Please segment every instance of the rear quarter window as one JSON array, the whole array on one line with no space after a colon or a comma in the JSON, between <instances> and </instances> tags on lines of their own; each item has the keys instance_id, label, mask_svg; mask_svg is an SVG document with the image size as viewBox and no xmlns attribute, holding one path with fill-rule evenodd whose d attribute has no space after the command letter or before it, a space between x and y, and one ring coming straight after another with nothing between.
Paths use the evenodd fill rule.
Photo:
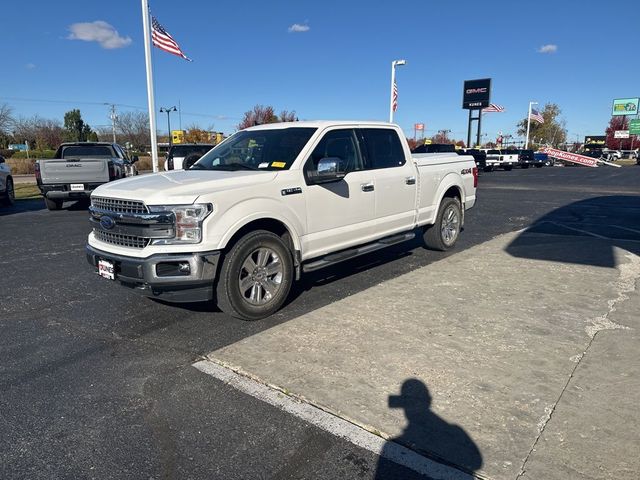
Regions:
<instances>
[{"instance_id":1,"label":"rear quarter window","mask_svg":"<svg viewBox=\"0 0 640 480\"><path fill-rule=\"evenodd\" d=\"M391 129L375 128L366 128L361 130L365 143L365 148L368 167L374 169L399 167L406 163L405 154L401 143L395 130Z\"/></svg>"}]
</instances>

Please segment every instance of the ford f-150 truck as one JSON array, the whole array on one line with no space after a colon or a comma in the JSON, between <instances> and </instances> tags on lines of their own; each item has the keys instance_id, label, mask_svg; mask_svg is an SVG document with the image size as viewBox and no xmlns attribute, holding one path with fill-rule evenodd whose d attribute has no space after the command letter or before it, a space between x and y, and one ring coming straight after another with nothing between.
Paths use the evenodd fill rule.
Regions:
<instances>
[{"instance_id":1,"label":"ford f-150 truck","mask_svg":"<svg viewBox=\"0 0 640 480\"><path fill-rule=\"evenodd\" d=\"M423 235L426 246L440 251L454 247L463 226L466 210L474 206L476 198L477 170L473 157L452 153L412 154L401 130L397 125L374 122L318 121L261 125L237 132L207 153L188 170L153 174L100 185L92 194L90 212L91 231L86 249L87 259L102 277L117 281L151 297L176 302L215 300L222 311L245 320L261 319L275 312L285 302L292 284L301 274Z\"/></svg>"},{"instance_id":2,"label":"ford f-150 truck","mask_svg":"<svg viewBox=\"0 0 640 480\"><path fill-rule=\"evenodd\" d=\"M102 184L128 176L137 174L134 163L138 160L137 157L130 158L126 151L119 145L114 143L94 142L63 143L58 148L53 159L39 160L35 163L35 173L38 186L45 200L45 204L49 210L59 210L65 200L77 200L89 198L93 189Z\"/></svg>"}]
</instances>

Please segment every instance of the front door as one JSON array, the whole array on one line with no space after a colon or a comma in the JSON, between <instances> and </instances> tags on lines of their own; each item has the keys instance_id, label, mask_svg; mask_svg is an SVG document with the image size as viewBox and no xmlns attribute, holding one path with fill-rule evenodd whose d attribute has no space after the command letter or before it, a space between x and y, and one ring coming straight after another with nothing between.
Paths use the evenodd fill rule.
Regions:
<instances>
[{"instance_id":1,"label":"front door","mask_svg":"<svg viewBox=\"0 0 640 480\"><path fill-rule=\"evenodd\" d=\"M354 130L341 128L328 131L317 144L304 166L305 178L308 171L316 170L319 159L329 157L339 158L342 170L348 173L341 181L317 185L308 185L305 192L305 198L307 209L307 233L302 237L303 259L311 258L366 242L373 236L372 224L375 217L375 194L372 171L364 169L359 143Z\"/></svg>"}]
</instances>

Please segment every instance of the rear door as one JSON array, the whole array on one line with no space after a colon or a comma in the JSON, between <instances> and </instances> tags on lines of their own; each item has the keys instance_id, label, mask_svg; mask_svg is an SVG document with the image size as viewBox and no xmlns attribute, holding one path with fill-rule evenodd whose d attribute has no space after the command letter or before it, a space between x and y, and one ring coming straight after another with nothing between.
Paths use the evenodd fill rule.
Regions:
<instances>
[{"instance_id":1,"label":"rear door","mask_svg":"<svg viewBox=\"0 0 640 480\"><path fill-rule=\"evenodd\" d=\"M395 129L387 128L363 128L358 130L361 140L364 145L365 159L365 165L372 172L375 191L375 219L374 231L376 238L411 229L415 223L417 203L418 180L416 176L416 169L404 148Z\"/></svg>"}]
</instances>

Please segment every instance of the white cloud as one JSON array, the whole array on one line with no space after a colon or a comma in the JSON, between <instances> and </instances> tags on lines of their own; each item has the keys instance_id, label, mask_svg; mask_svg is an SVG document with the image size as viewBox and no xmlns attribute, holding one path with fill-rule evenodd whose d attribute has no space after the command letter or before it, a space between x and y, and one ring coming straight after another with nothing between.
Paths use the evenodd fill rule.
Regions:
<instances>
[{"instance_id":1,"label":"white cloud","mask_svg":"<svg viewBox=\"0 0 640 480\"><path fill-rule=\"evenodd\" d=\"M106 22L100 20L92 22L75 23L69 26L70 34L67 38L71 40L79 40L91 42L97 42L105 49L113 49L122 48L130 45L132 41L130 37L122 37L113 26Z\"/></svg>"},{"instance_id":2,"label":"white cloud","mask_svg":"<svg viewBox=\"0 0 640 480\"><path fill-rule=\"evenodd\" d=\"M306 32L310 30L310 27L306 24L301 24L295 23L288 28L288 32L291 33L295 33Z\"/></svg>"},{"instance_id":3,"label":"white cloud","mask_svg":"<svg viewBox=\"0 0 640 480\"><path fill-rule=\"evenodd\" d=\"M546 44L539 48L537 52L545 54L550 53L554 53L558 50L558 46L554 44Z\"/></svg>"},{"instance_id":4,"label":"white cloud","mask_svg":"<svg viewBox=\"0 0 640 480\"><path fill-rule=\"evenodd\" d=\"M26 65L25 63L25 68L31 70L36 68L36 65L33 63L27 63Z\"/></svg>"}]
</instances>

